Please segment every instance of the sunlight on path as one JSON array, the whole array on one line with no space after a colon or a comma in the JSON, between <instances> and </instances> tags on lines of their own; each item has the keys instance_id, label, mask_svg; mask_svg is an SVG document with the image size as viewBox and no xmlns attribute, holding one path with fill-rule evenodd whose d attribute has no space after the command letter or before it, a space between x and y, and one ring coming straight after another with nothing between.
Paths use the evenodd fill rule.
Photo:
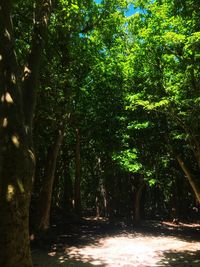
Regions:
<instances>
[{"instance_id":1,"label":"sunlight on path","mask_svg":"<svg viewBox=\"0 0 200 267\"><path fill-rule=\"evenodd\" d=\"M160 236L154 236L138 234L124 234L113 237L105 237L100 239L93 244L80 247L65 247L63 252L52 251L47 254L40 252L38 252L33 255L35 266L41 267L46 266L50 267L85 266L101 266L112 267L119 266L128 267L135 266L139 267L164 266L178 266L182 267L187 266L200 266L200 242L193 242L179 239L174 237Z\"/></svg>"}]
</instances>

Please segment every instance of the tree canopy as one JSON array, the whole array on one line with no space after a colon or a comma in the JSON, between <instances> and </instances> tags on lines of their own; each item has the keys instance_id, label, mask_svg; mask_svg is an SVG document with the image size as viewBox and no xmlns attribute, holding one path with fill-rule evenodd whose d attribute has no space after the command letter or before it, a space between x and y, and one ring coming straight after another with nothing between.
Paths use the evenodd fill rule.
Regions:
<instances>
[{"instance_id":1,"label":"tree canopy","mask_svg":"<svg viewBox=\"0 0 200 267\"><path fill-rule=\"evenodd\" d=\"M0 221L0 249L4 255L0 260L0 265L7 267L21 266L28 267L32 266L29 249L29 231L37 234L49 228L54 217L79 219L86 214L108 217L112 224L120 217L135 224L143 218L172 218L195 219L199 216L200 194L200 30L199 22L200 4L193 0L184 1L174 0L104 0L100 1L88 0L83 1L77 0L43 0L15 1L7 0L0 3L0 218L6 218ZM9 257L10 249L13 255Z\"/></svg>"}]
</instances>

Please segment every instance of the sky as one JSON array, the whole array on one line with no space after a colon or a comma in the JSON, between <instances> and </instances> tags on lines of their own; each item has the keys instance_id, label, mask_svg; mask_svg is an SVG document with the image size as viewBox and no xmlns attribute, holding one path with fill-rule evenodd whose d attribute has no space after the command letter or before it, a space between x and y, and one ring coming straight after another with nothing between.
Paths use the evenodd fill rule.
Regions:
<instances>
[{"instance_id":1,"label":"sky","mask_svg":"<svg viewBox=\"0 0 200 267\"><path fill-rule=\"evenodd\" d=\"M137 12L138 12L138 9L135 9L133 5L131 4L129 9L126 13L127 18L128 17L132 15ZM95 0L97 4L98 3L101 3L101 0Z\"/></svg>"},{"instance_id":2,"label":"sky","mask_svg":"<svg viewBox=\"0 0 200 267\"><path fill-rule=\"evenodd\" d=\"M134 8L133 4L131 4L128 11L126 13L127 18L128 17L136 13L137 11L138 13L138 9L136 8Z\"/></svg>"}]
</instances>

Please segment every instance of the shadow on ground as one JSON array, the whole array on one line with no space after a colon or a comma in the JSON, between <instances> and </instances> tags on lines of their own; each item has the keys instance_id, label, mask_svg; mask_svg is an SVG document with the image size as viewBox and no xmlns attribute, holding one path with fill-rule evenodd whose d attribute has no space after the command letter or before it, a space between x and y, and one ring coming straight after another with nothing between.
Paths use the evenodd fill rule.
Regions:
<instances>
[{"instance_id":1,"label":"shadow on ground","mask_svg":"<svg viewBox=\"0 0 200 267\"><path fill-rule=\"evenodd\" d=\"M163 258L160 262L158 266L171 266L190 267L199 267L200 265L200 250L196 250L198 251L185 251L179 252L171 251L167 251L163 253Z\"/></svg>"},{"instance_id":2,"label":"shadow on ground","mask_svg":"<svg viewBox=\"0 0 200 267\"><path fill-rule=\"evenodd\" d=\"M36 248L33 249L33 262L35 267L66 267L71 266L82 267L89 267L93 266L106 267L122 266L127 267L135 266L140 267L163 266L189 267L195 267L200 266L200 241L195 240L198 232L190 231L183 229L172 229L164 224L153 223L144 225L135 229L119 227L111 227L105 223L101 223L88 221L80 224L73 229L65 228L63 225L57 232L54 240L51 240L51 245L48 249Z\"/></svg>"}]
</instances>

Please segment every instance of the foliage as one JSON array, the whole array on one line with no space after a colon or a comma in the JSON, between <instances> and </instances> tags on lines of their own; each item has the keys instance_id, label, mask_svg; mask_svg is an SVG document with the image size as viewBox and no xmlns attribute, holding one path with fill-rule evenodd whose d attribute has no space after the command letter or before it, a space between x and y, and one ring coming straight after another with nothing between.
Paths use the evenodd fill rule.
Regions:
<instances>
[{"instance_id":1,"label":"foliage","mask_svg":"<svg viewBox=\"0 0 200 267\"><path fill-rule=\"evenodd\" d=\"M153 194L158 191L164 202L163 207L170 214L170 207L174 194L174 186L176 179L182 181L185 189L181 196L191 202L195 200L188 198L189 189L175 157L180 154L194 175L199 175L200 157L199 129L200 113L199 103L200 69L200 32L198 20L200 13L200 5L193 1L164 0L160 1L140 0L130 1L122 0L102 1L98 3L92 0L82 1L74 0L70 1L60 0L55 2L48 31L48 39L40 68L40 86L38 86L38 99L35 117L34 138L37 162L35 190L33 195L37 196L43 181L47 153L55 138L55 131L61 121L64 125L64 138L57 167L53 206L60 206L63 201L65 179L68 173L72 184L71 193L73 199L75 175L75 148L76 144L75 131L78 127L81 135L81 192L83 208L94 209L97 198L103 207L104 197L113 206L122 205L124 210L131 212L133 199L132 195L144 182L147 201L155 208L157 201ZM31 28L29 21L32 17L33 0L26 4L22 1L16 1L14 19L17 51L21 64L25 62L25 56L30 48ZM133 6L135 11L133 15L126 17L126 11Z\"/></svg>"}]
</instances>

